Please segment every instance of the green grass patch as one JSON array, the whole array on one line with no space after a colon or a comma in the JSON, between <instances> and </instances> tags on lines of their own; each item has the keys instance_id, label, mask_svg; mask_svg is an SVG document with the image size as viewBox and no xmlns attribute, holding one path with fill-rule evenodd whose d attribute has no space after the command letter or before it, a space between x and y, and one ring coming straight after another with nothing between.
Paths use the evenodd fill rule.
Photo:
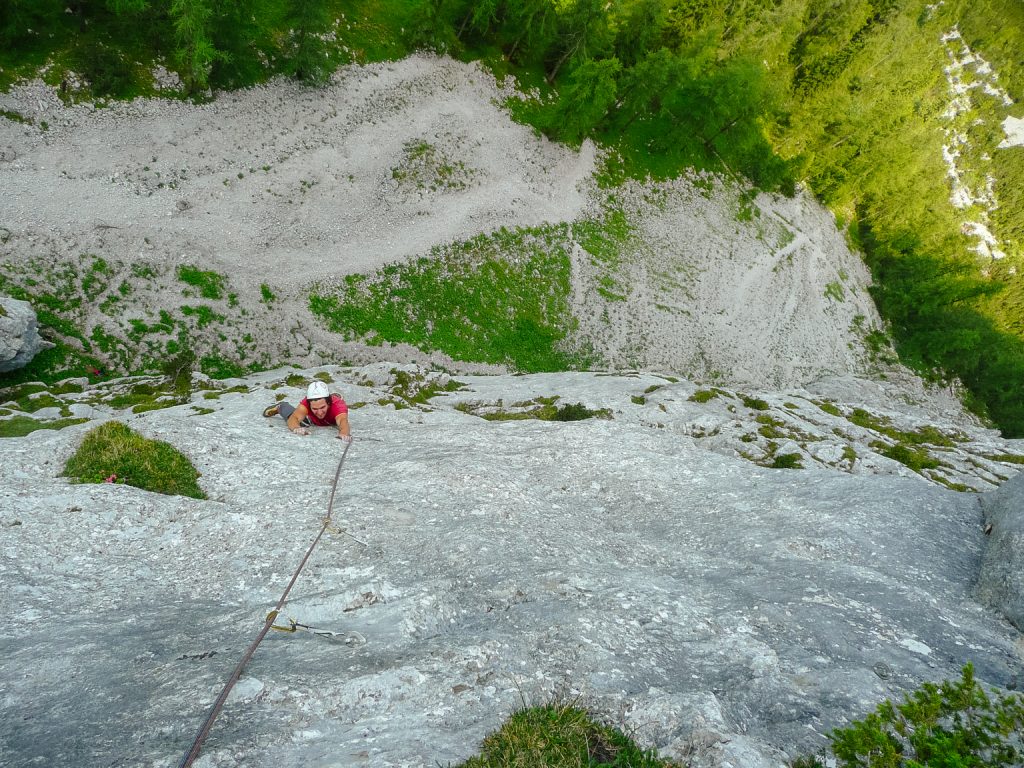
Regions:
<instances>
[{"instance_id":1,"label":"green grass patch","mask_svg":"<svg viewBox=\"0 0 1024 768\"><path fill-rule=\"evenodd\" d=\"M927 477L954 491L961 492L971 492L973 489L962 483L957 483L953 482L938 472L927 472Z\"/></svg>"},{"instance_id":2,"label":"green grass patch","mask_svg":"<svg viewBox=\"0 0 1024 768\"><path fill-rule=\"evenodd\" d=\"M434 250L431 255L408 263L388 266L371 275L349 275L342 290L316 289L310 298L310 309L331 330L351 339L364 339L369 343L407 343L426 351L443 351L457 360L502 364L524 372L555 371L586 367L587 361L564 350L562 343L575 326L568 305L570 268L565 226L534 229L505 230Z\"/></svg>"},{"instance_id":3,"label":"green grass patch","mask_svg":"<svg viewBox=\"0 0 1024 768\"><path fill-rule=\"evenodd\" d=\"M249 391L247 385L236 385L236 386L224 389L204 393L203 398L209 400L219 399L222 395L230 393L246 393Z\"/></svg>"},{"instance_id":4,"label":"green grass patch","mask_svg":"<svg viewBox=\"0 0 1024 768\"><path fill-rule=\"evenodd\" d=\"M938 429L930 425L926 425L911 431L895 429L887 417L873 415L863 409L855 408L847 418L853 424L885 435L898 442L911 445L918 445L927 444L945 447L952 447L956 444L953 439Z\"/></svg>"},{"instance_id":5,"label":"green grass patch","mask_svg":"<svg viewBox=\"0 0 1024 768\"><path fill-rule=\"evenodd\" d=\"M20 437L42 429L58 430L70 426L88 421L86 418L70 418L55 420L39 420L26 416L15 416L7 419L0 420L0 438Z\"/></svg>"},{"instance_id":6,"label":"green grass patch","mask_svg":"<svg viewBox=\"0 0 1024 768\"><path fill-rule=\"evenodd\" d=\"M181 265L176 272L180 281L197 289L201 297L214 300L223 298L226 284L226 276L214 271L204 271L195 266Z\"/></svg>"},{"instance_id":7,"label":"green grass patch","mask_svg":"<svg viewBox=\"0 0 1024 768\"><path fill-rule=\"evenodd\" d=\"M984 458L998 462L1022 465L1024 465L1024 455L1014 454L982 454Z\"/></svg>"},{"instance_id":8,"label":"green grass patch","mask_svg":"<svg viewBox=\"0 0 1024 768\"><path fill-rule=\"evenodd\" d=\"M31 123L31 120L25 117L21 114L15 111L7 110L0 110L0 116L13 122L21 124Z\"/></svg>"},{"instance_id":9,"label":"green grass patch","mask_svg":"<svg viewBox=\"0 0 1024 768\"><path fill-rule=\"evenodd\" d=\"M816 402L817 407L824 412L837 417L842 417L842 412L832 401L824 401L820 402Z\"/></svg>"},{"instance_id":10,"label":"green grass patch","mask_svg":"<svg viewBox=\"0 0 1024 768\"><path fill-rule=\"evenodd\" d=\"M795 453L778 454L774 456L771 465L772 468L790 469L802 469L803 465L801 461L801 453Z\"/></svg>"},{"instance_id":11,"label":"green grass patch","mask_svg":"<svg viewBox=\"0 0 1024 768\"><path fill-rule=\"evenodd\" d=\"M22 385L0 389L0 402L5 402L12 401L19 402L31 395L47 390L46 384L39 382L29 382Z\"/></svg>"},{"instance_id":12,"label":"green grass patch","mask_svg":"<svg viewBox=\"0 0 1024 768\"><path fill-rule=\"evenodd\" d=\"M478 416L490 421L503 421L535 419L545 421L577 421L593 418L612 419L611 409L589 409L581 403L557 405L558 396L552 397L538 397L531 401L512 404L512 407L522 410L508 410L503 407L502 402L498 401L496 410L484 410L488 405L463 403L456 406L457 410Z\"/></svg>"},{"instance_id":13,"label":"green grass patch","mask_svg":"<svg viewBox=\"0 0 1024 768\"><path fill-rule=\"evenodd\" d=\"M898 443L894 445L887 445L878 441L871 443L871 447L882 455L899 462L916 472L920 473L924 470L937 468L942 465L940 461L932 457L926 449L919 447Z\"/></svg>"},{"instance_id":14,"label":"green grass patch","mask_svg":"<svg viewBox=\"0 0 1024 768\"><path fill-rule=\"evenodd\" d=\"M770 404L763 399L755 398L744 395L740 395L743 404L749 409L761 411L770 409Z\"/></svg>"},{"instance_id":15,"label":"green grass patch","mask_svg":"<svg viewBox=\"0 0 1024 768\"><path fill-rule=\"evenodd\" d=\"M215 321L219 324L223 324L226 320L225 316L216 312L209 305L198 305L194 306L184 305L180 308L183 315L191 317L195 317L197 327L201 329L206 327Z\"/></svg>"},{"instance_id":16,"label":"green grass patch","mask_svg":"<svg viewBox=\"0 0 1024 768\"><path fill-rule=\"evenodd\" d=\"M57 408L64 409L66 406L64 402L54 397L48 392L35 395L27 395L17 400L18 406L20 410L26 413L32 413L47 408Z\"/></svg>"},{"instance_id":17,"label":"green grass patch","mask_svg":"<svg viewBox=\"0 0 1024 768\"><path fill-rule=\"evenodd\" d=\"M687 399L699 403L705 403L719 396L719 393L715 390L697 390Z\"/></svg>"},{"instance_id":18,"label":"green grass patch","mask_svg":"<svg viewBox=\"0 0 1024 768\"><path fill-rule=\"evenodd\" d=\"M203 500L207 497L197 483L199 473L187 458L168 443L144 438L120 422L111 421L94 428L87 433L78 449L66 464L63 475L82 483L102 483L108 481L128 484L149 491L171 495L179 495Z\"/></svg>"},{"instance_id":19,"label":"green grass patch","mask_svg":"<svg viewBox=\"0 0 1024 768\"><path fill-rule=\"evenodd\" d=\"M839 281L834 281L827 284L824 292L824 296L838 302L844 301L845 297L843 287Z\"/></svg>"},{"instance_id":20,"label":"green grass patch","mask_svg":"<svg viewBox=\"0 0 1024 768\"><path fill-rule=\"evenodd\" d=\"M394 383L391 388L391 394L400 399L405 406L422 406L427 404L432 398L440 393L458 391L466 386L462 383L452 379L443 384L439 380L428 381L427 377L420 375L415 375L403 370L393 369Z\"/></svg>"},{"instance_id":21,"label":"green grass patch","mask_svg":"<svg viewBox=\"0 0 1024 768\"><path fill-rule=\"evenodd\" d=\"M202 357L199 361L200 370L212 379L240 378L259 368L254 365L247 368L236 362L217 355L208 355Z\"/></svg>"},{"instance_id":22,"label":"green grass patch","mask_svg":"<svg viewBox=\"0 0 1024 768\"><path fill-rule=\"evenodd\" d=\"M484 738L481 754L462 763L459 768L670 768L676 764L658 757L655 750L642 748L620 731L596 722L586 711L572 706L551 704L522 710L514 714L496 731Z\"/></svg>"}]
</instances>

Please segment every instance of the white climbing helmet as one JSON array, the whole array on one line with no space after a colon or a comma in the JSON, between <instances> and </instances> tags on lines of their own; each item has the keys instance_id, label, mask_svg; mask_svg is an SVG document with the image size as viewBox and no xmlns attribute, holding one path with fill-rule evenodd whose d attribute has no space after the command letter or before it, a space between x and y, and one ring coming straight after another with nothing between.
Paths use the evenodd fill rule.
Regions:
<instances>
[{"instance_id":1,"label":"white climbing helmet","mask_svg":"<svg viewBox=\"0 0 1024 768\"><path fill-rule=\"evenodd\" d=\"M330 396L330 392L327 384L321 381L315 381L308 385L306 397L307 401L329 398Z\"/></svg>"}]
</instances>

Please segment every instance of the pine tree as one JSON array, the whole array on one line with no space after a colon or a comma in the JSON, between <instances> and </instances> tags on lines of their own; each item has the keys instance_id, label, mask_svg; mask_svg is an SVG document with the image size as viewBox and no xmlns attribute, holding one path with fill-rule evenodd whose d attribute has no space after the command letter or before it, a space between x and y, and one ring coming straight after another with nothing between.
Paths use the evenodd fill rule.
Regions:
<instances>
[{"instance_id":1,"label":"pine tree","mask_svg":"<svg viewBox=\"0 0 1024 768\"><path fill-rule=\"evenodd\" d=\"M184 84L188 93L193 96L206 91L209 85L209 76L217 54L210 37L210 24L212 12L209 0L171 0L170 14L175 32L176 49L175 54L180 66Z\"/></svg>"},{"instance_id":2,"label":"pine tree","mask_svg":"<svg viewBox=\"0 0 1024 768\"><path fill-rule=\"evenodd\" d=\"M324 36L331 30L332 18L326 0L289 0L286 22L290 29L287 71L293 76L310 84L323 84L329 79L331 72L331 65Z\"/></svg>"}]
</instances>

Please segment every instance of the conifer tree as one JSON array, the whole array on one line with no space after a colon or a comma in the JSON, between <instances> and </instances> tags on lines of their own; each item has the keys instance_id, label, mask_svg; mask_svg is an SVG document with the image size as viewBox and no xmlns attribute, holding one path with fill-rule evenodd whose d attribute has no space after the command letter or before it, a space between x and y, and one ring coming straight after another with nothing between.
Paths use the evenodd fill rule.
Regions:
<instances>
[{"instance_id":1,"label":"conifer tree","mask_svg":"<svg viewBox=\"0 0 1024 768\"><path fill-rule=\"evenodd\" d=\"M175 55L181 68L184 84L188 93L193 96L208 89L210 72L217 55L210 36L210 24L212 12L209 0L171 0L170 13L175 33L176 50Z\"/></svg>"},{"instance_id":2,"label":"conifer tree","mask_svg":"<svg viewBox=\"0 0 1024 768\"><path fill-rule=\"evenodd\" d=\"M331 28L332 19L326 0L289 0L285 19L290 31L289 49L286 54L288 62L286 68L291 75L310 84L321 84L329 80L331 69L324 36Z\"/></svg>"}]
</instances>

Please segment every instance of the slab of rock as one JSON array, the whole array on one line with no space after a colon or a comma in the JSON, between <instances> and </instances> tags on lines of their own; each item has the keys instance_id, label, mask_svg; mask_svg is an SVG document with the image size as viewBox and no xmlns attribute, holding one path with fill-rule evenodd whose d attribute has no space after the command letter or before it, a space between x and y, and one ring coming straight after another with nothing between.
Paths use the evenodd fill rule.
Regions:
<instances>
[{"instance_id":1,"label":"slab of rock","mask_svg":"<svg viewBox=\"0 0 1024 768\"><path fill-rule=\"evenodd\" d=\"M979 573L1024 487L1019 480L988 496L951 490L881 456L877 471L858 473L805 459L806 470L768 469L691 433L693 422L762 439L760 427L797 434L816 450L834 423L853 452L868 458L878 434L823 410L798 394L758 392L752 408L726 389L704 404L689 399L696 385L645 373L578 373L457 377L463 388L411 403L409 380L432 386L434 375L382 364L362 368L280 369L197 389L190 403L136 414L116 405L142 378L106 381L54 396L123 420L146 437L168 442L193 461L209 500L165 496L118 483L72 484L60 472L93 423L0 440L0 584L8 617L0 629L0 763L11 768L41 766L176 765L322 525L343 448L329 428L301 437L260 413L279 396L295 402L311 378L328 378L350 404L354 436L333 501L333 525L319 542L280 615L331 634L269 632L205 742L198 766L424 767L458 764L479 752L482 740L522 704L574 701L670 759L697 768L776 768L825 746L829 732L928 682L957 678L968 661L984 685L1018 691L1024 684L1021 636L1002 613L975 599ZM609 409L609 417L573 422L482 418L557 396L559 401ZM983 458L1005 475L1013 474L1024 445L965 427L959 454Z\"/></svg>"},{"instance_id":2,"label":"slab of rock","mask_svg":"<svg viewBox=\"0 0 1024 768\"><path fill-rule=\"evenodd\" d=\"M1019 475L1009 480L996 490L981 497L985 515L985 530L990 539L982 563L977 586L977 596L984 603L999 610L1019 629L1024 630L1024 476Z\"/></svg>"},{"instance_id":3,"label":"slab of rock","mask_svg":"<svg viewBox=\"0 0 1024 768\"><path fill-rule=\"evenodd\" d=\"M0 297L0 372L12 371L23 367L29 363L37 353L54 345L39 337L37 316L29 303L8 297Z\"/></svg>"}]
</instances>

